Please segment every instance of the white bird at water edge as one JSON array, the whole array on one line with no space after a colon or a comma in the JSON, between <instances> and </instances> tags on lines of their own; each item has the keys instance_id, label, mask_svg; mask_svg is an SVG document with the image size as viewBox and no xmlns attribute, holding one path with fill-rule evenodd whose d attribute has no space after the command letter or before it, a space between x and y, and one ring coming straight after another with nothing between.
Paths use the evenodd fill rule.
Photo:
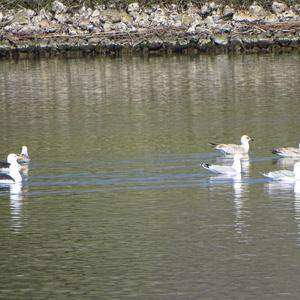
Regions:
<instances>
[{"instance_id":1,"label":"white bird at water edge","mask_svg":"<svg viewBox=\"0 0 300 300\"><path fill-rule=\"evenodd\" d=\"M224 154L238 154L236 153L247 154L249 151L249 141L251 141L255 140L247 135L243 135L241 138L241 145L233 144L224 144L208 143L212 146L214 146L214 150L215 149L223 153Z\"/></svg>"},{"instance_id":2,"label":"white bird at water edge","mask_svg":"<svg viewBox=\"0 0 300 300\"><path fill-rule=\"evenodd\" d=\"M205 163L202 163L201 166L206 169L216 174L233 175L240 174L241 172L241 160L243 157L243 155L239 153L238 153L234 155L234 161L232 165L231 166L217 165Z\"/></svg>"}]
</instances>

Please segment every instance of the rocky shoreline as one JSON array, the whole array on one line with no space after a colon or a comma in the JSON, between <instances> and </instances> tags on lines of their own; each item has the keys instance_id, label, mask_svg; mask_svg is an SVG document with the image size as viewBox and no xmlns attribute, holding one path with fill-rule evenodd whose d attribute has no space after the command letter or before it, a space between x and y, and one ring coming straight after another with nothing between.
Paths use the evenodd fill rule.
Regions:
<instances>
[{"instance_id":1,"label":"rocky shoreline","mask_svg":"<svg viewBox=\"0 0 300 300\"><path fill-rule=\"evenodd\" d=\"M290 7L283 3L274 2L270 11L254 3L245 10L239 10L227 5L223 6L209 1L201 7L197 7L191 4L184 8L173 5L166 7L161 7L157 5L150 7L140 7L138 3L132 3L125 10L120 10L112 5L108 7L98 6L93 9L84 7L76 8L69 8L58 1L54 1L50 10L42 9L38 11L26 9L0 11L0 58L25 57L64 55L117 55L126 53L179 52L189 53L208 52L236 52L289 51L300 48L300 3Z\"/></svg>"}]
</instances>

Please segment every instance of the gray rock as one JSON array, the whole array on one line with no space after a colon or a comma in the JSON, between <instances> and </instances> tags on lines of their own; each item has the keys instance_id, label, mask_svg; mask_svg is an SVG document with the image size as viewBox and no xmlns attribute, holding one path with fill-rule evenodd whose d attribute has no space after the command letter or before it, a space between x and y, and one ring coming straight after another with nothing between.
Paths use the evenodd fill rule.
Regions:
<instances>
[{"instance_id":1,"label":"gray rock","mask_svg":"<svg viewBox=\"0 0 300 300\"><path fill-rule=\"evenodd\" d=\"M182 26L190 27L193 22L193 16L190 15L184 12L181 16L180 14L181 21L180 19Z\"/></svg>"},{"instance_id":2,"label":"gray rock","mask_svg":"<svg viewBox=\"0 0 300 300\"><path fill-rule=\"evenodd\" d=\"M95 9L92 13L91 17L94 18L99 18L99 17L101 13L99 9Z\"/></svg>"},{"instance_id":3,"label":"gray rock","mask_svg":"<svg viewBox=\"0 0 300 300\"><path fill-rule=\"evenodd\" d=\"M11 23L13 24L6 25L3 29L4 32L6 32L14 34L18 33L18 32L23 26L19 24L15 23Z\"/></svg>"},{"instance_id":4,"label":"gray rock","mask_svg":"<svg viewBox=\"0 0 300 300\"><path fill-rule=\"evenodd\" d=\"M210 4L206 2L203 6L202 4L200 11L201 15L205 16L211 13L212 10Z\"/></svg>"},{"instance_id":5,"label":"gray rock","mask_svg":"<svg viewBox=\"0 0 300 300\"><path fill-rule=\"evenodd\" d=\"M169 25L168 24L168 20L164 10L160 9L158 9L150 15L150 20L152 25L163 26Z\"/></svg>"},{"instance_id":6,"label":"gray rock","mask_svg":"<svg viewBox=\"0 0 300 300\"><path fill-rule=\"evenodd\" d=\"M220 23L218 27L219 31L219 32L224 33L230 33L233 29L233 27L231 23L227 22L225 23Z\"/></svg>"},{"instance_id":7,"label":"gray rock","mask_svg":"<svg viewBox=\"0 0 300 300\"><path fill-rule=\"evenodd\" d=\"M273 44L274 44L273 38L271 38L263 34L264 35L259 35L257 38L257 43L260 47L265 48Z\"/></svg>"},{"instance_id":8,"label":"gray rock","mask_svg":"<svg viewBox=\"0 0 300 300\"><path fill-rule=\"evenodd\" d=\"M28 9L23 9L16 12L13 17L13 22L22 25L27 25L31 24L31 16L32 18L35 14L36 13L32 10Z\"/></svg>"},{"instance_id":9,"label":"gray rock","mask_svg":"<svg viewBox=\"0 0 300 300\"><path fill-rule=\"evenodd\" d=\"M130 3L127 8L127 11L129 15L134 16L138 13L140 12L140 8L139 3L135 2L134 3Z\"/></svg>"},{"instance_id":10,"label":"gray rock","mask_svg":"<svg viewBox=\"0 0 300 300\"><path fill-rule=\"evenodd\" d=\"M234 16L235 11L236 10L232 7L228 5L226 5L223 10L223 17L226 18L232 18L233 14Z\"/></svg>"},{"instance_id":11,"label":"gray rock","mask_svg":"<svg viewBox=\"0 0 300 300\"><path fill-rule=\"evenodd\" d=\"M238 46L242 46L243 42L241 36L238 34L233 34L232 36L231 34L230 41L231 46L235 47Z\"/></svg>"},{"instance_id":12,"label":"gray rock","mask_svg":"<svg viewBox=\"0 0 300 300\"><path fill-rule=\"evenodd\" d=\"M82 30L92 32L94 27L93 24L90 23L89 20L82 20L78 25L78 27Z\"/></svg>"},{"instance_id":13,"label":"gray rock","mask_svg":"<svg viewBox=\"0 0 300 300\"><path fill-rule=\"evenodd\" d=\"M268 14L264 19L264 21L265 23L274 24L278 22L279 22L279 18L274 14Z\"/></svg>"},{"instance_id":14,"label":"gray rock","mask_svg":"<svg viewBox=\"0 0 300 300\"><path fill-rule=\"evenodd\" d=\"M197 48L202 51L208 50L212 45L213 44L210 38L206 37L208 38L200 38L197 45Z\"/></svg>"},{"instance_id":15,"label":"gray rock","mask_svg":"<svg viewBox=\"0 0 300 300\"><path fill-rule=\"evenodd\" d=\"M199 8L195 6L191 3L189 3L187 8L185 12L190 15L196 15L201 13L201 9L200 11ZM173 11L176 11L178 9L176 5L174 8L173 6Z\"/></svg>"},{"instance_id":16,"label":"gray rock","mask_svg":"<svg viewBox=\"0 0 300 300\"><path fill-rule=\"evenodd\" d=\"M196 31L196 27L201 25L202 21L201 23L201 19L197 19L199 20L194 20L191 25L188 29L188 32L194 32Z\"/></svg>"},{"instance_id":17,"label":"gray rock","mask_svg":"<svg viewBox=\"0 0 300 300\"><path fill-rule=\"evenodd\" d=\"M106 8L107 7L103 4L99 4L95 6L95 10L100 10L98 11L103 12Z\"/></svg>"},{"instance_id":18,"label":"gray rock","mask_svg":"<svg viewBox=\"0 0 300 300\"><path fill-rule=\"evenodd\" d=\"M56 2L55 0L52 4L52 8L51 6L53 12L58 13L63 13L67 12L67 7L62 3L56 0Z\"/></svg>"},{"instance_id":19,"label":"gray rock","mask_svg":"<svg viewBox=\"0 0 300 300\"><path fill-rule=\"evenodd\" d=\"M163 44L163 42L160 38L156 37L153 37L148 39L148 46L149 50L156 50L160 49Z\"/></svg>"},{"instance_id":20,"label":"gray rock","mask_svg":"<svg viewBox=\"0 0 300 300\"><path fill-rule=\"evenodd\" d=\"M90 18L92 16L93 12L94 11L90 8L86 8L85 6L82 6L82 7L78 12L80 16L81 19L86 19L86 20Z\"/></svg>"},{"instance_id":21,"label":"gray rock","mask_svg":"<svg viewBox=\"0 0 300 300\"><path fill-rule=\"evenodd\" d=\"M144 8L144 11L142 11L150 16L156 9L152 7L148 7Z\"/></svg>"},{"instance_id":22,"label":"gray rock","mask_svg":"<svg viewBox=\"0 0 300 300\"><path fill-rule=\"evenodd\" d=\"M30 35L34 34L41 33L40 27L35 25L25 25L23 26L22 26L18 32L18 34Z\"/></svg>"},{"instance_id":23,"label":"gray rock","mask_svg":"<svg viewBox=\"0 0 300 300\"><path fill-rule=\"evenodd\" d=\"M253 15L248 11L238 11L234 13L232 20L236 22L255 22L260 20L264 18L262 17L257 15Z\"/></svg>"},{"instance_id":24,"label":"gray rock","mask_svg":"<svg viewBox=\"0 0 300 300\"><path fill-rule=\"evenodd\" d=\"M56 32L60 30L60 26L54 21L46 20L48 19L44 19L40 21L39 24L38 24L42 32L49 33L51 33Z\"/></svg>"},{"instance_id":25,"label":"gray rock","mask_svg":"<svg viewBox=\"0 0 300 300\"><path fill-rule=\"evenodd\" d=\"M32 26L33 25L39 26L39 24L42 20L41 16L39 15L35 16L34 15L31 19Z\"/></svg>"},{"instance_id":26,"label":"gray rock","mask_svg":"<svg viewBox=\"0 0 300 300\"><path fill-rule=\"evenodd\" d=\"M0 10L0 24L2 22L3 18L3 14Z\"/></svg>"},{"instance_id":27,"label":"gray rock","mask_svg":"<svg viewBox=\"0 0 300 300\"><path fill-rule=\"evenodd\" d=\"M117 22L119 23L112 24L112 30L121 31L127 31L128 28L126 24L122 22Z\"/></svg>"},{"instance_id":28,"label":"gray rock","mask_svg":"<svg viewBox=\"0 0 300 300\"><path fill-rule=\"evenodd\" d=\"M52 14L44 9L43 7L38 13L38 15L41 19L45 19L50 20L52 19Z\"/></svg>"},{"instance_id":29,"label":"gray rock","mask_svg":"<svg viewBox=\"0 0 300 300\"><path fill-rule=\"evenodd\" d=\"M227 46L229 42L229 40L228 35L224 34L221 34L217 35L213 34L211 37L212 40L216 45L221 46Z\"/></svg>"},{"instance_id":30,"label":"gray rock","mask_svg":"<svg viewBox=\"0 0 300 300\"><path fill-rule=\"evenodd\" d=\"M215 21L213 17L214 16L207 16L204 21L204 23L209 27L211 27L215 26Z\"/></svg>"},{"instance_id":31,"label":"gray rock","mask_svg":"<svg viewBox=\"0 0 300 300\"><path fill-rule=\"evenodd\" d=\"M67 19L67 18L66 14L62 13L56 13L54 17L54 21L55 19L59 24L63 24L66 23Z\"/></svg>"},{"instance_id":32,"label":"gray rock","mask_svg":"<svg viewBox=\"0 0 300 300\"><path fill-rule=\"evenodd\" d=\"M175 12L171 12L169 18L169 25L172 27L181 27L182 25L182 17L178 12L174 11Z\"/></svg>"},{"instance_id":33,"label":"gray rock","mask_svg":"<svg viewBox=\"0 0 300 300\"><path fill-rule=\"evenodd\" d=\"M140 13L142 14L139 14L135 20L134 24L138 27L142 28L146 28L150 26L150 24L149 15L145 13Z\"/></svg>"},{"instance_id":34,"label":"gray rock","mask_svg":"<svg viewBox=\"0 0 300 300\"><path fill-rule=\"evenodd\" d=\"M273 12L276 14L280 14L287 10L288 7L287 6L285 3L278 2L274 1L272 4L272 8L271 6Z\"/></svg>"},{"instance_id":35,"label":"gray rock","mask_svg":"<svg viewBox=\"0 0 300 300\"><path fill-rule=\"evenodd\" d=\"M260 6L255 3L254 3L249 7L249 11L250 15L251 15L257 18L257 19L261 19L265 17L267 14L265 10Z\"/></svg>"},{"instance_id":36,"label":"gray rock","mask_svg":"<svg viewBox=\"0 0 300 300\"><path fill-rule=\"evenodd\" d=\"M288 10L278 15L279 20L282 21L296 21L300 20L300 18L295 12L291 10Z\"/></svg>"},{"instance_id":37,"label":"gray rock","mask_svg":"<svg viewBox=\"0 0 300 300\"><path fill-rule=\"evenodd\" d=\"M202 22L202 18L198 14L194 14L192 15L184 13L181 17L181 20L179 19L181 21L182 25L183 26L190 27L194 26L195 27L201 23Z\"/></svg>"},{"instance_id":38,"label":"gray rock","mask_svg":"<svg viewBox=\"0 0 300 300\"><path fill-rule=\"evenodd\" d=\"M89 21L92 22L90 23L97 27L100 27L101 23L100 18L98 17L92 17L92 19L91 17Z\"/></svg>"},{"instance_id":39,"label":"gray rock","mask_svg":"<svg viewBox=\"0 0 300 300\"><path fill-rule=\"evenodd\" d=\"M71 35L77 35L79 32L75 29L73 25L69 25L67 31L68 34Z\"/></svg>"},{"instance_id":40,"label":"gray rock","mask_svg":"<svg viewBox=\"0 0 300 300\"><path fill-rule=\"evenodd\" d=\"M102 12L100 17L101 21L105 21L104 22L108 21L114 23L122 22L121 21L121 14L119 10L115 9L108 9Z\"/></svg>"},{"instance_id":41,"label":"gray rock","mask_svg":"<svg viewBox=\"0 0 300 300\"><path fill-rule=\"evenodd\" d=\"M120 12L121 22L122 22L126 24L127 26L132 27L133 25L133 19L126 11L122 11Z\"/></svg>"},{"instance_id":42,"label":"gray rock","mask_svg":"<svg viewBox=\"0 0 300 300\"><path fill-rule=\"evenodd\" d=\"M294 11L299 14L300 14L300 4L295 4L294 7Z\"/></svg>"},{"instance_id":43,"label":"gray rock","mask_svg":"<svg viewBox=\"0 0 300 300\"><path fill-rule=\"evenodd\" d=\"M103 25L103 30L104 32L108 32L112 30L112 23L108 22L105 22Z\"/></svg>"},{"instance_id":44,"label":"gray rock","mask_svg":"<svg viewBox=\"0 0 300 300\"><path fill-rule=\"evenodd\" d=\"M101 39L97 37L93 37L88 39L89 43L93 44L94 45L98 45L96 44L100 43Z\"/></svg>"}]
</instances>

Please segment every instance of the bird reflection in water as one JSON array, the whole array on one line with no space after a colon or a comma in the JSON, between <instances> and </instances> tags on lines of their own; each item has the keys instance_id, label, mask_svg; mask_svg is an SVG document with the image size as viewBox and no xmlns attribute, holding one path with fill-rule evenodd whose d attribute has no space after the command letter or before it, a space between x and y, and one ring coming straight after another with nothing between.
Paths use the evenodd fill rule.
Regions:
<instances>
[{"instance_id":1,"label":"bird reflection in water","mask_svg":"<svg viewBox=\"0 0 300 300\"><path fill-rule=\"evenodd\" d=\"M293 182L283 181L272 181L267 183L266 185L269 195L275 198L281 197L284 199L288 193L293 193L294 195L294 199L293 203L294 209L294 218L297 228L297 245L300 246L300 181L298 180L297 180Z\"/></svg>"},{"instance_id":2,"label":"bird reflection in water","mask_svg":"<svg viewBox=\"0 0 300 300\"><path fill-rule=\"evenodd\" d=\"M298 179L294 184L294 210L295 220L297 227L298 234L297 243L299 247L300 245L300 182Z\"/></svg>"},{"instance_id":3,"label":"bird reflection in water","mask_svg":"<svg viewBox=\"0 0 300 300\"><path fill-rule=\"evenodd\" d=\"M13 228L15 232L19 232L22 226L22 213L23 199L22 188L22 184L16 183L9 185L10 199L10 209L12 228Z\"/></svg>"},{"instance_id":4,"label":"bird reflection in water","mask_svg":"<svg viewBox=\"0 0 300 300\"><path fill-rule=\"evenodd\" d=\"M235 176L221 175L210 176L210 183L214 186L222 184L225 184L226 192L224 189L224 194L228 193L229 196L232 192L233 188L233 197L235 213L234 226L236 231L239 236L244 233L244 229L246 226L244 218L246 214L244 211L244 202L246 198L244 194L247 194L247 185L242 179L242 174L236 174Z\"/></svg>"},{"instance_id":5,"label":"bird reflection in water","mask_svg":"<svg viewBox=\"0 0 300 300\"><path fill-rule=\"evenodd\" d=\"M300 158L284 157L286 158L281 157L283 158L276 158L273 160L273 164L274 163L283 168L290 168L292 169L295 163L300 161Z\"/></svg>"}]
</instances>

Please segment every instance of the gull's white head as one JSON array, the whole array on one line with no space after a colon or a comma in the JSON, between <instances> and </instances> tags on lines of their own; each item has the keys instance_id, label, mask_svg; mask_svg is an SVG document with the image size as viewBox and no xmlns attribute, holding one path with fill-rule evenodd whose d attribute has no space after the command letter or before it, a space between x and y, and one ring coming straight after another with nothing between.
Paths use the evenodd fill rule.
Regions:
<instances>
[{"instance_id":1,"label":"gull's white head","mask_svg":"<svg viewBox=\"0 0 300 300\"><path fill-rule=\"evenodd\" d=\"M27 146L22 146L21 154L28 156L28 150Z\"/></svg>"},{"instance_id":2,"label":"gull's white head","mask_svg":"<svg viewBox=\"0 0 300 300\"><path fill-rule=\"evenodd\" d=\"M16 163L18 166L17 158L18 160L18 156L16 154L12 153L8 155L7 158L7 162L11 164L11 165L15 165Z\"/></svg>"},{"instance_id":3,"label":"gull's white head","mask_svg":"<svg viewBox=\"0 0 300 300\"><path fill-rule=\"evenodd\" d=\"M243 135L241 138L241 144L244 144L250 142L248 141L252 141L255 140L247 135Z\"/></svg>"}]
</instances>

